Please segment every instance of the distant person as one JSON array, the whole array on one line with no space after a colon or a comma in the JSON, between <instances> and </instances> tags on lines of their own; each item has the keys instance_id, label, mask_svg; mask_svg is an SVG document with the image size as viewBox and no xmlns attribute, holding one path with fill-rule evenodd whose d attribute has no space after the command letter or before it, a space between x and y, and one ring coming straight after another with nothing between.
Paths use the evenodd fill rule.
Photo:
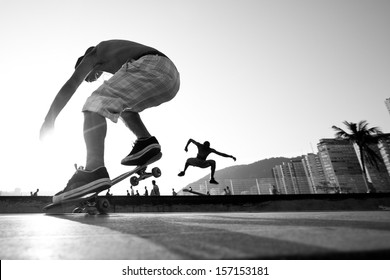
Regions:
<instances>
[{"instance_id":1,"label":"distant person","mask_svg":"<svg viewBox=\"0 0 390 280\"><path fill-rule=\"evenodd\" d=\"M131 194L131 196L134 196L134 191L133 186L130 186Z\"/></svg>"},{"instance_id":2,"label":"distant person","mask_svg":"<svg viewBox=\"0 0 390 280\"><path fill-rule=\"evenodd\" d=\"M129 166L137 166L158 158L161 152L161 147L156 137L152 136L141 119L140 113L146 109L158 106L173 99L179 90L180 84L180 74L172 61L164 54L155 48L127 40L107 40L88 48L84 54L77 60L74 71L56 95L48 111L40 131L40 139L44 139L53 129L58 116L83 82L94 82L105 72L113 74L111 78L103 82L87 99L83 107L84 119L83 133L86 146L86 161L85 170L79 170L73 175L64 189L53 196L53 202L58 203L65 199L71 199L111 187L111 181L105 165L104 147L107 130L107 118L116 124L120 118L136 137L136 141L129 154L122 159L121 164ZM58 47L57 52L62 53L68 50Z\"/></svg>"},{"instance_id":3,"label":"distant person","mask_svg":"<svg viewBox=\"0 0 390 280\"><path fill-rule=\"evenodd\" d=\"M31 190L30 195L30 196L34 196L33 192Z\"/></svg>"},{"instance_id":4,"label":"distant person","mask_svg":"<svg viewBox=\"0 0 390 280\"><path fill-rule=\"evenodd\" d=\"M224 191L224 195L228 195L227 192L226 188L224 188L223 191Z\"/></svg>"},{"instance_id":5,"label":"distant person","mask_svg":"<svg viewBox=\"0 0 390 280\"><path fill-rule=\"evenodd\" d=\"M210 191L207 191L206 195L210 195Z\"/></svg>"},{"instance_id":6,"label":"distant person","mask_svg":"<svg viewBox=\"0 0 390 280\"><path fill-rule=\"evenodd\" d=\"M272 184L272 194L275 195L279 194L279 192L274 184L273 186Z\"/></svg>"},{"instance_id":7,"label":"distant person","mask_svg":"<svg viewBox=\"0 0 390 280\"><path fill-rule=\"evenodd\" d=\"M34 192L33 196L38 196L39 189L37 189L36 192Z\"/></svg>"},{"instance_id":8,"label":"distant person","mask_svg":"<svg viewBox=\"0 0 390 280\"><path fill-rule=\"evenodd\" d=\"M125 190L127 191L127 196L130 196L130 194L129 190Z\"/></svg>"},{"instance_id":9,"label":"distant person","mask_svg":"<svg viewBox=\"0 0 390 280\"><path fill-rule=\"evenodd\" d=\"M229 187L230 186L226 186L226 195L232 195L231 191Z\"/></svg>"},{"instance_id":10,"label":"distant person","mask_svg":"<svg viewBox=\"0 0 390 280\"><path fill-rule=\"evenodd\" d=\"M144 196L148 196L149 195L148 190L146 185L145 187L145 191Z\"/></svg>"},{"instance_id":11,"label":"distant person","mask_svg":"<svg viewBox=\"0 0 390 280\"><path fill-rule=\"evenodd\" d=\"M179 173L178 176L184 176L187 169L190 166L198 167L203 168L211 167L211 177L209 182L212 184L218 184L214 177L216 168L216 162L213 160L207 160L207 158L210 153L214 153L220 156L232 158L235 162L237 160L234 156L219 152L212 148L210 148L210 143L207 141L202 144L192 139L189 139L186 145L184 150L188 153L188 146L191 142L192 143L196 145L198 149L198 153L196 157L196 158L188 158L185 164L184 170Z\"/></svg>"},{"instance_id":12,"label":"distant person","mask_svg":"<svg viewBox=\"0 0 390 280\"><path fill-rule=\"evenodd\" d=\"M155 180L152 180L152 186L153 184L152 188L152 192L153 191L155 196L160 196L160 193L158 185L157 185Z\"/></svg>"},{"instance_id":13,"label":"distant person","mask_svg":"<svg viewBox=\"0 0 390 280\"><path fill-rule=\"evenodd\" d=\"M140 196L139 192L138 191L137 189L136 192L135 196Z\"/></svg>"},{"instance_id":14,"label":"distant person","mask_svg":"<svg viewBox=\"0 0 390 280\"><path fill-rule=\"evenodd\" d=\"M172 194L173 196L177 196L177 191L176 193L173 187L172 190Z\"/></svg>"}]
</instances>

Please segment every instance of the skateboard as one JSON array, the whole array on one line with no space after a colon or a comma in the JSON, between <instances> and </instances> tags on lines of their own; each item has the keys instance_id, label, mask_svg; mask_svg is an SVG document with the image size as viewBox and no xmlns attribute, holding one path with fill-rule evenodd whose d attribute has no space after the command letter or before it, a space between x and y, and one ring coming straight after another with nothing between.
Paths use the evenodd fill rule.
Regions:
<instances>
[{"instance_id":1,"label":"skateboard","mask_svg":"<svg viewBox=\"0 0 390 280\"><path fill-rule=\"evenodd\" d=\"M206 194L200 192L194 191L191 189L183 189L184 192L187 192L195 194L201 196L205 196Z\"/></svg>"},{"instance_id":2,"label":"skateboard","mask_svg":"<svg viewBox=\"0 0 390 280\"><path fill-rule=\"evenodd\" d=\"M75 207L72 211L72 213L87 213L91 215L100 214L107 214L110 206L109 200L103 196L99 196L100 191L101 192L105 190L103 189L96 192L87 194L81 197L69 199L58 203L51 203L42 208L46 213L50 213L49 211L50 209L52 213L55 208L58 211L53 213L68 213L64 209L71 206ZM108 186L106 189L110 188L116 184L127 178L131 176L130 181L131 185L136 186L140 183L139 182L150 177L154 177L157 178L161 176L161 171L158 167L154 167L150 172L145 171L149 165L157 161L162 157L162 153L160 153L154 157L144 164L137 166L132 170L122 174L112 180L111 181L111 186ZM135 174L139 176L133 175Z\"/></svg>"}]
</instances>

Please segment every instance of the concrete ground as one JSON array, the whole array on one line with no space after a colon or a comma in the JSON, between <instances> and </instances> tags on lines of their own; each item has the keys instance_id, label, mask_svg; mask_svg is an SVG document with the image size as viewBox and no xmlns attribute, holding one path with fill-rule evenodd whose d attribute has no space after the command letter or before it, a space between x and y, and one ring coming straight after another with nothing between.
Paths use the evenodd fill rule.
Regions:
<instances>
[{"instance_id":1,"label":"concrete ground","mask_svg":"<svg viewBox=\"0 0 390 280\"><path fill-rule=\"evenodd\" d=\"M93 260L170 259L339 259L390 259L390 211L364 211L338 212L279 212L257 213L236 212L200 213L114 213L107 215L90 216L85 214L50 215L46 214L0 214L0 259L5 260L26 259L70 259L74 260L87 259Z\"/></svg>"}]
</instances>

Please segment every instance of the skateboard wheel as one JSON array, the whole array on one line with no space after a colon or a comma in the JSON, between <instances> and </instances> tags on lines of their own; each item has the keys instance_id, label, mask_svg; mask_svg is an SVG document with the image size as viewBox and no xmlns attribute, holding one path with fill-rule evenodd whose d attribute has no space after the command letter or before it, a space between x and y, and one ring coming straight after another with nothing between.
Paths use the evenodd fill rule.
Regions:
<instances>
[{"instance_id":1,"label":"skateboard wheel","mask_svg":"<svg viewBox=\"0 0 390 280\"><path fill-rule=\"evenodd\" d=\"M158 167L154 167L152 170L152 175L156 178L160 177L161 175L161 171Z\"/></svg>"},{"instance_id":2,"label":"skateboard wheel","mask_svg":"<svg viewBox=\"0 0 390 280\"><path fill-rule=\"evenodd\" d=\"M104 198L97 200L97 202L96 207L99 213L104 214L106 214L107 213L110 206L110 204L108 200Z\"/></svg>"},{"instance_id":3,"label":"skateboard wheel","mask_svg":"<svg viewBox=\"0 0 390 280\"><path fill-rule=\"evenodd\" d=\"M135 176L134 176L130 178L130 181L131 185L136 186L138 185L139 181L137 177Z\"/></svg>"},{"instance_id":4,"label":"skateboard wheel","mask_svg":"<svg viewBox=\"0 0 390 280\"><path fill-rule=\"evenodd\" d=\"M83 208L79 207L75 207L77 208L73 209L72 213L82 213L83 212Z\"/></svg>"}]
</instances>

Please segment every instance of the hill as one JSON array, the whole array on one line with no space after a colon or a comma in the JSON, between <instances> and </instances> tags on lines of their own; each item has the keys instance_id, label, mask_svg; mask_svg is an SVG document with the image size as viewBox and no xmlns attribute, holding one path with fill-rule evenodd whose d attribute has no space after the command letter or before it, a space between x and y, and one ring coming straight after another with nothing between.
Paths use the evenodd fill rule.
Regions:
<instances>
[{"instance_id":1,"label":"hill","mask_svg":"<svg viewBox=\"0 0 390 280\"><path fill-rule=\"evenodd\" d=\"M272 178L273 176L272 172L272 168L285 162L289 162L290 158L280 157L276 157L278 158L273 158L261 160L247 165L238 165L229 167L219 170L217 170L215 176L217 180L230 179L237 179L260 178ZM193 184L204 181L209 179L209 175L208 175L192 183Z\"/></svg>"}]
</instances>

